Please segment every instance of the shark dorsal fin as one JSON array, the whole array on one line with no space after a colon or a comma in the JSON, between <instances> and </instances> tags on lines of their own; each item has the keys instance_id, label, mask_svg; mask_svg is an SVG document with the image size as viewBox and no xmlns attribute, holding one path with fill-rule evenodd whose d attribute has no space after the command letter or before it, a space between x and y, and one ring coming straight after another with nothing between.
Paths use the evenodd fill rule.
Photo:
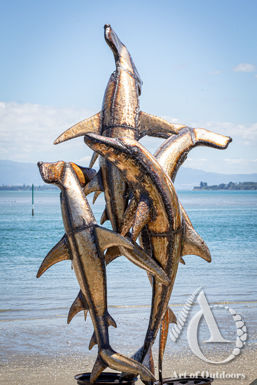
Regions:
<instances>
[{"instance_id":1,"label":"shark dorsal fin","mask_svg":"<svg viewBox=\"0 0 257 385\"><path fill-rule=\"evenodd\" d=\"M99 112L91 117L84 120L76 124L62 133L54 142L54 144L58 144L65 141L81 136L85 135L86 133L93 132L99 134L100 134L101 128L101 112Z\"/></svg>"},{"instance_id":2,"label":"shark dorsal fin","mask_svg":"<svg viewBox=\"0 0 257 385\"><path fill-rule=\"evenodd\" d=\"M136 265L142 268L156 277L156 279L166 286L170 281L163 269L139 246L134 242L124 237L119 234L105 228L96 225L95 228L96 233L99 247L102 252L106 249L113 246L118 246L121 250L121 255L123 255Z\"/></svg>"},{"instance_id":3,"label":"shark dorsal fin","mask_svg":"<svg viewBox=\"0 0 257 385\"><path fill-rule=\"evenodd\" d=\"M133 244L125 238L123 237L119 234L100 226L96 225L95 227L96 235L97 233L98 243L99 247L102 252L108 248L114 246L121 246L131 249L133 249Z\"/></svg>"},{"instance_id":4,"label":"shark dorsal fin","mask_svg":"<svg viewBox=\"0 0 257 385\"><path fill-rule=\"evenodd\" d=\"M69 251L68 242L66 235L64 235L58 243L52 248L44 259L39 269L37 274L37 278L38 278L49 268L56 263L66 260L70 260L73 258L72 257Z\"/></svg>"}]
</instances>

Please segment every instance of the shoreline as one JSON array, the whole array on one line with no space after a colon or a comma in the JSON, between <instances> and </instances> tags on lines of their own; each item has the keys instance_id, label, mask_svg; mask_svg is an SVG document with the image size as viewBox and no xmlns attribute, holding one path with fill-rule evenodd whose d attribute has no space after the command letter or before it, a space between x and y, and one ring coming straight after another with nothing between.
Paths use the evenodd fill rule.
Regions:
<instances>
[{"instance_id":1,"label":"shoreline","mask_svg":"<svg viewBox=\"0 0 257 385\"><path fill-rule=\"evenodd\" d=\"M51 356L18 354L6 357L0 364L0 380L1 384L16 385L44 385L48 384L55 385L77 385L73 377L77 374L91 371L96 357L96 350L91 354L80 354ZM226 364L210 364L202 361L187 350L179 353L166 355L163 364L163 378L170 377L174 378L178 377L182 379L186 375L199 375L206 376L210 375L216 378L212 384L219 385L248 385L257 378L257 369L256 365L257 349L256 344L245 347L240 356ZM217 361L223 359L216 353L211 354L210 359ZM155 370L156 378L158 374L157 364L158 362L156 352L154 352ZM142 383L139 379L136 384L141 385Z\"/></svg>"}]
</instances>

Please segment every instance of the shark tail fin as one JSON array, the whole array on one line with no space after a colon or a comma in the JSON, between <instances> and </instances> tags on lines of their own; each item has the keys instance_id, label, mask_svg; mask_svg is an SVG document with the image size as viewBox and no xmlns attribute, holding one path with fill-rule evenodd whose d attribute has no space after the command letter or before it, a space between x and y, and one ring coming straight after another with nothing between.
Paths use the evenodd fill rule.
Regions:
<instances>
[{"instance_id":1,"label":"shark tail fin","mask_svg":"<svg viewBox=\"0 0 257 385\"><path fill-rule=\"evenodd\" d=\"M154 371L155 373L154 367L154 363L152 351L152 349L150 346L146 354L144 354L144 346L143 346L130 358L133 360L140 363L142 362L142 364L154 377ZM121 374L121 378L124 379L128 379L128 381L132 377L130 372L126 371ZM146 384L149 384L149 380L147 379L143 379L142 377L142 381Z\"/></svg>"},{"instance_id":2,"label":"shark tail fin","mask_svg":"<svg viewBox=\"0 0 257 385\"><path fill-rule=\"evenodd\" d=\"M64 260L69 260L73 259L69 251L68 245L68 241L66 235L64 235L58 243L52 248L44 259L37 273L37 278L39 278L45 271L56 263L57 263Z\"/></svg>"},{"instance_id":3,"label":"shark tail fin","mask_svg":"<svg viewBox=\"0 0 257 385\"><path fill-rule=\"evenodd\" d=\"M138 375L138 373L143 381L153 381L155 380L154 376L149 369L139 362L131 358L126 357L116 352L110 348L100 350L99 354L102 361L112 369L124 372L131 376L131 374Z\"/></svg>"},{"instance_id":4,"label":"shark tail fin","mask_svg":"<svg viewBox=\"0 0 257 385\"><path fill-rule=\"evenodd\" d=\"M54 142L54 144L58 144L65 141L81 136L82 136L89 132L93 132L98 134L100 133L101 123L101 112L99 112L91 117L84 120L76 124L62 133Z\"/></svg>"},{"instance_id":5,"label":"shark tail fin","mask_svg":"<svg viewBox=\"0 0 257 385\"><path fill-rule=\"evenodd\" d=\"M104 362L100 356L100 354L98 354L97 358L93 367L90 378L90 383L93 384L95 382L102 372L107 366Z\"/></svg>"}]
</instances>

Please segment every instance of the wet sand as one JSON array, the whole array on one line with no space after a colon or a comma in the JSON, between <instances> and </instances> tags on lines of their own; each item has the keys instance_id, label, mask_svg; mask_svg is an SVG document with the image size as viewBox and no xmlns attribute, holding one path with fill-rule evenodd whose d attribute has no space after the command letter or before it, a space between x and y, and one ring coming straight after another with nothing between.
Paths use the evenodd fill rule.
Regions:
<instances>
[{"instance_id":1,"label":"wet sand","mask_svg":"<svg viewBox=\"0 0 257 385\"><path fill-rule=\"evenodd\" d=\"M51 357L35 355L31 356L22 354L20 355L10 356L0 363L0 385L77 385L73 375L83 372L87 372L91 370L94 362L95 355L79 355ZM250 385L257 377L257 350L255 346L244 348L241 354L228 364L217 365L205 363L187 351L171 356L165 356L163 375L164 373L164 377L171 377L195 374L198 372L203 375L215 375L214 385ZM220 353L208 357L214 360L221 360ZM142 385L139 379L136 385Z\"/></svg>"}]
</instances>

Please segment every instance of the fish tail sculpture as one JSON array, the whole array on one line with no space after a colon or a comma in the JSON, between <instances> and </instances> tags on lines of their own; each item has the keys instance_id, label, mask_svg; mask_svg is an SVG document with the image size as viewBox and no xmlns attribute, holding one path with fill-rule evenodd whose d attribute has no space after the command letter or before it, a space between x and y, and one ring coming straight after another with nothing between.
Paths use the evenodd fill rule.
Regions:
<instances>
[{"instance_id":1,"label":"fish tail sculpture","mask_svg":"<svg viewBox=\"0 0 257 385\"><path fill-rule=\"evenodd\" d=\"M102 371L108 366L115 370L124 371L135 374L139 374L143 380L153 380L154 378L150 371L138 362L132 359L126 357L114 351L109 344L109 338L108 327L111 325L116 326L115 322L110 315L107 308L106 277L105 263L103 253L106 248L115 245L121 246L127 248L134 249L134 245L118 234L97 225L93 214L81 187L81 183L76 174L74 164L60 161L55 163L47 163L39 162L38 164L42 178L47 183L52 183L57 185L61 190L61 204L63 220L66 234L50 254L43 262L39 270L38 277L49 267L61 260L72 259L73 266L81 291L80 301L90 313L91 318L94 326L94 339L98 346L98 356L91 374L90 381L92 383L96 380ZM57 252L59 245L61 245L61 251ZM63 258L59 257L63 251Z\"/></svg>"},{"instance_id":2,"label":"fish tail sculpture","mask_svg":"<svg viewBox=\"0 0 257 385\"><path fill-rule=\"evenodd\" d=\"M167 286L160 284L153 278L153 290L152 305L149 324L143 347L139 350L133 358L142 363L146 364L150 367L151 347L154 342L162 320L167 310L170 297L174 283L182 250L182 244L188 242L182 239L183 235L183 224L178 199L173 185L170 179L153 156L139 143L134 140L126 138L121 138L117 139L107 138L92 133L85 136L85 142L89 147L114 164L120 171L122 175L133 191L137 204L138 216L136 213L132 231L133 238L133 228L138 234L144 227L148 234L152 252L152 258L158 262L164 270L170 279L170 284Z\"/></svg>"},{"instance_id":3,"label":"fish tail sculpture","mask_svg":"<svg viewBox=\"0 0 257 385\"><path fill-rule=\"evenodd\" d=\"M177 172L180 167L186 159L189 151L197 146L207 146L212 147L218 149L226 149L232 140L230 137L215 133L211 131L207 130L203 128L196 128L186 127L181 129L177 136L172 136L165 140L163 143L155 153L154 155L166 172L174 182Z\"/></svg>"}]
</instances>

